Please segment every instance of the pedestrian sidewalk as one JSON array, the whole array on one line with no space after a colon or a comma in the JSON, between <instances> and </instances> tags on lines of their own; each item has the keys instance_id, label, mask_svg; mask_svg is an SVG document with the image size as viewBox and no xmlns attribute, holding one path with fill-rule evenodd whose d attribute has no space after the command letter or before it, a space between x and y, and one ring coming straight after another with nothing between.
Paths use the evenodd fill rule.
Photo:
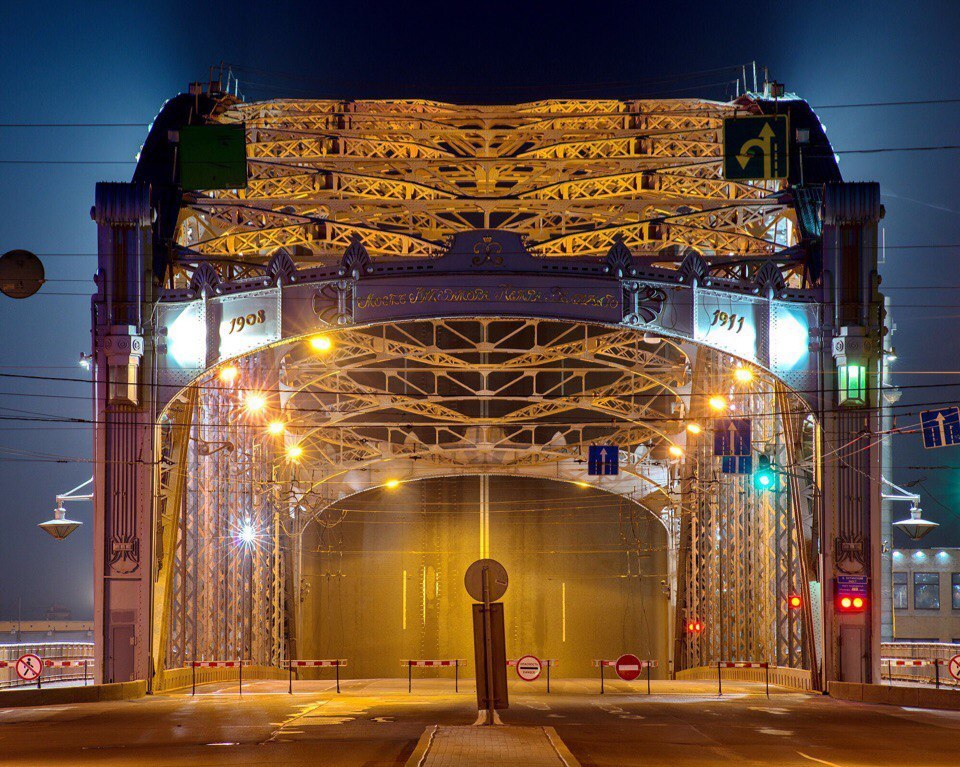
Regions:
<instances>
[{"instance_id":1,"label":"pedestrian sidewalk","mask_svg":"<svg viewBox=\"0 0 960 767\"><path fill-rule=\"evenodd\" d=\"M517 767L581 767L551 727L477 726L433 726L424 732L405 767Z\"/></svg>"}]
</instances>

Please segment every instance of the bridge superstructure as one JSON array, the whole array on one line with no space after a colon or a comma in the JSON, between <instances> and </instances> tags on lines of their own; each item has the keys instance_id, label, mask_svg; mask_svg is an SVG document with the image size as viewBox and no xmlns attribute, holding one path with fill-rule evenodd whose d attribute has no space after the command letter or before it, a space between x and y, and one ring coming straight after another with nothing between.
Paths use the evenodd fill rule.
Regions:
<instances>
[{"instance_id":1,"label":"bridge superstructure","mask_svg":"<svg viewBox=\"0 0 960 767\"><path fill-rule=\"evenodd\" d=\"M880 212L876 185L843 185L816 117L799 99L550 101L504 106L464 106L425 101L240 101L213 88L168 101L148 136L133 183L99 185L94 215L100 227L99 291L94 299L97 378L98 662L103 679L149 678L156 690L191 658L240 654L266 667L297 651L302 533L309 525L336 525L336 502L383 483L463 474L527 476L590 484L630 499L664 524L670 547L675 671L736 656L811 671L813 680L871 676L879 634L870 616L834 616L830 597L836 573L878 574L879 452L871 440L881 333L875 231ZM722 121L726 117L783 111L812 137L784 181L734 182L722 177ZM250 175L246 188L183 193L176 177L177 131L186 124L243 124ZM755 446L780 465L782 481L770 492L756 493L747 475L721 473L709 432L718 415L709 400L721 395L753 424ZM873 384L860 407L839 408L835 354L862 360ZM587 476L584 458L594 444L619 445L622 474L598 479ZM710 627L701 636L684 631L690 617ZM731 378L737 366L753 371L749 382ZM803 606L792 610L786 597L798 594Z\"/></svg>"}]
</instances>

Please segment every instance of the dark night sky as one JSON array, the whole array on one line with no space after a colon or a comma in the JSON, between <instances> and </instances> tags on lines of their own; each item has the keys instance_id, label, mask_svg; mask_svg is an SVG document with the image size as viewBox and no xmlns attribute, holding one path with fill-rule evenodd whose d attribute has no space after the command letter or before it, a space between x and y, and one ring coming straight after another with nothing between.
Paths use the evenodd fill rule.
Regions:
<instances>
[{"instance_id":1,"label":"dark night sky","mask_svg":"<svg viewBox=\"0 0 960 767\"><path fill-rule=\"evenodd\" d=\"M95 265L96 229L88 214L97 180L128 180L147 125L164 102L221 60L236 64L246 97L425 97L464 102L513 102L546 97L725 96L718 75L676 79L677 75L757 60L790 89L816 105L960 97L960 77L955 54L960 24L960 4L950 2L500 3L395 3L107 3L93 2L4 3L0 15L5 44L0 62L0 123L140 123L143 127L45 128L0 127L0 160L69 160L72 164L0 164L0 252L23 247L43 255L49 280L40 295L25 301L0 300L0 373L82 377L77 355L89 349L89 297ZM40 616L53 601L65 604L79 618L92 616L90 504L73 504L69 514L88 523L65 543L54 542L34 526L50 516L54 496L91 476L90 463L36 460L50 455L89 459L91 436L87 427L8 420L37 413L89 418L88 384L0 380L0 618L13 617L22 596L24 617ZM960 371L960 307L953 296L960 285L959 151L845 155L840 164L846 180L879 180L887 212L884 284L895 306L896 383L906 386L957 383L960 378L929 371ZM820 114L836 149L956 144L960 103L909 107L822 109ZM929 545L960 545L958 472L917 466L960 466L955 451L924 452L916 435L895 437L894 477L901 483L920 479L926 514L943 524ZM960 398L960 388L905 389L902 402L923 403Z\"/></svg>"}]
</instances>

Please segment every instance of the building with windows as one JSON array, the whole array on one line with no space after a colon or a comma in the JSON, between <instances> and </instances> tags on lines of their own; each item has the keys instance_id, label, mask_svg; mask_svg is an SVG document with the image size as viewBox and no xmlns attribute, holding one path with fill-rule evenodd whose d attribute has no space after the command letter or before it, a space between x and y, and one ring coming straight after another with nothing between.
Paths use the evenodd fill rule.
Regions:
<instances>
[{"instance_id":1,"label":"building with windows","mask_svg":"<svg viewBox=\"0 0 960 767\"><path fill-rule=\"evenodd\" d=\"M960 548L939 548L935 549L899 549L893 551L892 591L893 637L899 641L960 642Z\"/></svg>"}]
</instances>

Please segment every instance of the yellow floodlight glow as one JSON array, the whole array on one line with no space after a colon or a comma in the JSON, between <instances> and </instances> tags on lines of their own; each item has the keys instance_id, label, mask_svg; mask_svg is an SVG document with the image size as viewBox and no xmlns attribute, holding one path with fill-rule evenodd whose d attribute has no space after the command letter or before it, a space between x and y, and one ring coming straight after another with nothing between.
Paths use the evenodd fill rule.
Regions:
<instances>
[{"instance_id":1,"label":"yellow floodlight glow","mask_svg":"<svg viewBox=\"0 0 960 767\"><path fill-rule=\"evenodd\" d=\"M397 488L401 484L399 479L390 479L385 482L385 487L389 489L393 489Z\"/></svg>"},{"instance_id":2,"label":"yellow floodlight glow","mask_svg":"<svg viewBox=\"0 0 960 767\"><path fill-rule=\"evenodd\" d=\"M667 449L670 456L675 458L679 458L683 456L683 449L677 445L672 445Z\"/></svg>"},{"instance_id":3,"label":"yellow floodlight glow","mask_svg":"<svg viewBox=\"0 0 960 767\"><path fill-rule=\"evenodd\" d=\"M726 398L720 395L716 395L709 398L708 403L711 409L718 411L722 411L727 409L728 405Z\"/></svg>"},{"instance_id":4,"label":"yellow floodlight glow","mask_svg":"<svg viewBox=\"0 0 960 767\"><path fill-rule=\"evenodd\" d=\"M590 484L586 482L582 481L578 481L575 483L578 487L583 488L589 488Z\"/></svg>"},{"instance_id":5,"label":"yellow floodlight glow","mask_svg":"<svg viewBox=\"0 0 960 767\"><path fill-rule=\"evenodd\" d=\"M691 423L686 426L686 430L691 434L696 435L702 433L702 428L699 424L695 423Z\"/></svg>"},{"instance_id":6,"label":"yellow floodlight glow","mask_svg":"<svg viewBox=\"0 0 960 767\"><path fill-rule=\"evenodd\" d=\"M233 365L228 365L220 370L219 377L221 381L228 384L232 384L237 378L239 374L239 371L237 367Z\"/></svg>"},{"instance_id":7,"label":"yellow floodlight glow","mask_svg":"<svg viewBox=\"0 0 960 767\"><path fill-rule=\"evenodd\" d=\"M247 411L253 413L259 413L265 409L267 403L265 395L255 392L248 392L244 399L244 406Z\"/></svg>"},{"instance_id":8,"label":"yellow floodlight glow","mask_svg":"<svg viewBox=\"0 0 960 767\"><path fill-rule=\"evenodd\" d=\"M286 455L289 460L293 461L297 461L302 456L304 451L302 446L298 444L294 444L287 447L286 451Z\"/></svg>"},{"instance_id":9,"label":"yellow floodlight glow","mask_svg":"<svg viewBox=\"0 0 960 767\"><path fill-rule=\"evenodd\" d=\"M273 421L268 424L267 429L268 433L274 436L278 436L284 433L286 428L284 421Z\"/></svg>"},{"instance_id":10,"label":"yellow floodlight glow","mask_svg":"<svg viewBox=\"0 0 960 767\"><path fill-rule=\"evenodd\" d=\"M737 382L745 384L751 382L755 376L753 372L750 368L743 366L735 368L734 377Z\"/></svg>"},{"instance_id":11,"label":"yellow floodlight glow","mask_svg":"<svg viewBox=\"0 0 960 767\"><path fill-rule=\"evenodd\" d=\"M309 342L311 347L318 352L328 352L332 347L332 341L327 335L319 335L311 338Z\"/></svg>"}]
</instances>

